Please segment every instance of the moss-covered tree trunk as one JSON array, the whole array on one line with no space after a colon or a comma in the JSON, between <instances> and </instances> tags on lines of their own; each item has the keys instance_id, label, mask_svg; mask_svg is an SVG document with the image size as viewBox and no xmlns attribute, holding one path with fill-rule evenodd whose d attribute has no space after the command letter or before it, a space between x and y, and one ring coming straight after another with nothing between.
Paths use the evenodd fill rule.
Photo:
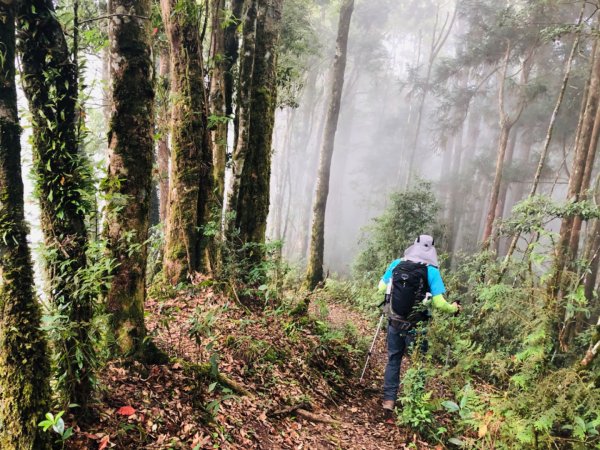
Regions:
<instances>
[{"instance_id":1,"label":"moss-covered tree trunk","mask_svg":"<svg viewBox=\"0 0 600 450\"><path fill-rule=\"evenodd\" d=\"M203 227L207 224L209 215L209 197L211 193L212 159L206 126L206 92L203 77L200 12L196 2L192 0L161 0L161 10L170 46L171 60L171 95L172 99L171 122L171 172L168 217L166 227L165 253L163 269L168 280L174 284L186 280L188 275L196 271L204 271L208 268L207 251L208 238L203 235Z\"/></svg>"},{"instance_id":2,"label":"moss-covered tree trunk","mask_svg":"<svg viewBox=\"0 0 600 450\"><path fill-rule=\"evenodd\" d=\"M324 240L326 207L329 188L330 170L339 115L346 63L348 38L351 19L354 6L354 0L344 0L341 7L336 45L336 51L331 78L331 83L329 105L325 122L325 128L320 156L316 192L313 206L312 229L309 258L306 277L308 288L313 290L323 279Z\"/></svg>"},{"instance_id":3,"label":"moss-covered tree trunk","mask_svg":"<svg viewBox=\"0 0 600 450\"><path fill-rule=\"evenodd\" d=\"M159 77L157 85L157 126L160 136L157 147L157 161L159 193L159 213L161 222L166 224L168 207L169 185L169 168L170 150L168 141L170 116L169 111L170 104L169 97L170 56L167 48L162 48L160 52L159 63Z\"/></svg>"},{"instance_id":4,"label":"moss-covered tree trunk","mask_svg":"<svg viewBox=\"0 0 600 450\"><path fill-rule=\"evenodd\" d=\"M258 2L255 47L251 91L249 129L245 160L239 175L239 194L235 205L236 217L236 227L239 231L239 237L243 243L253 242L260 243L265 242L266 224L269 208L272 142L277 89L276 78L277 51L282 15L282 0L266 0ZM263 256L255 250L253 257L258 260Z\"/></svg>"},{"instance_id":5,"label":"moss-covered tree trunk","mask_svg":"<svg viewBox=\"0 0 600 450\"><path fill-rule=\"evenodd\" d=\"M225 219L226 219L226 239L231 240L234 235L239 194L241 181L249 145L253 70L254 66L256 45L257 19L259 0L248 0L244 2L243 19L243 30L239 66L239 82L237 87L235 123L235 140L231 160L232 177L227 199Z\"/></svg>"},{"instance_id":6,"label":"moss-covered tree trunk","mask_svg":"<svg viewBox=\"0 0 600 450\"><path fill-rule=\"evenodd\" d=\"M44 235L45 257L50 299L68 318L68 335L64 343L64 353L59 360L58 375L64 379L68 400L85 408L92 388L90 363L95 360L89 336L89 329L93 311L93 298L86 292L81 272L87 266L86 255L87 239L86 216L92 209L90 198L91 179L89 166L81 151L79 139L78 78L77 63L70 52L61 26L57 19L51 0L31 0L20 4L18 19L19 37L18 46L23 66L23 84L32 117L33 133L33 158L36 188L41 208L41 227Z\"/></svg>"},{"instance_id":7,"label":"moss-covered tree trunk","mask_svg":"<svg viewBox=\"0 0 600 450\"><path fill-rule=\"evenodd\" d=\"M0 60L0 227L3 237L0 242L0 447L4 450L42 450L50 448L45 435L37 425L49 408L49 363L44 335L40 330L41 313L33 292L33 270L27 240L27 232L24 217L23 185L21 171L20 129L17 112L17 97L15 81L15 3L11 0L2 0L0 4L0 46L2 53Z\"/></svg>"},{"instance_id":8,"label":"moss-covered tree trunk","mask_svg":"<svg viewBox=\"0 0 600 450\"><path fill-rule=\"evenodd\" d=\"M111 316L110 322L114 337L114 354L142 359L147 356L145 343L146 333L144 321L145 281L150 198L152 185L154 99L153 72L150 45L150 26L151 2L147 0L111 0L109 31L112 107L108 133L109 159L107 179L105 183L108 199L105 231L110 255L118 265L114 271L111 286L107 295L107 309Z\"/></svg>"},{"instance_id":9,"label":"moss-covered tree trunk","mask_svg":"<svg viewBox=\"0 0 600 450\"><path fill-rule=\"evenodd\" d=\"M234 113L234 102L233 100L236 80L235 73L235 68L237 64L239 56L239 42L240 38L239 31L239 24L241 23L244 4L244 0L228 0L228 8L231 12L228 24L224 31L224 56L225 60L224 69L224 90L225 114L230 118Z\"/></svg>"}]
</instances>

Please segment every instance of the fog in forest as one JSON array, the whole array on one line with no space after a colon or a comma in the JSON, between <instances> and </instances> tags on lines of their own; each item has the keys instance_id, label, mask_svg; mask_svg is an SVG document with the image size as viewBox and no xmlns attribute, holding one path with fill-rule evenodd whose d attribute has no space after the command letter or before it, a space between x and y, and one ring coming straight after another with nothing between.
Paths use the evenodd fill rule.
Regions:
<instances>
[{"instance_id":1,"label":"fog in forest","mask_svg":"<svg viewBox=\"0 0 600 450\"><path fill-rule=\"evenodd\" d=\"M438 245L447 251L473 250L482 236L500 136L499 86L505 70L504 107L509 116L519 115L508 135L508 140L497 217L508 217L512 207L529 192L574 36L552 36L552 20L576 24L575 10L567 5L549 6L543 19L528 16L510 26L548 28L546 42L528 42L528 35L521 35L509 50L508 63L504 66L508 34L485 35L491 7L471 2L401 2L377 0L357 3L349 39L348 60L332 165L325 234L325 270L346 275L361 245L362 229L385 209L390 194L422 180L431 182L447 234L439 237ZM330 67L335 39L335 8L323 6L310 17L319 43L305 63L309 67L293 106L286 105L277 110L272 174L269 237L284 240L284 255L293 261L304 262L308 251L312 199L314 194L319 150L322 140ZM591 46L582 46L573 67L537 192L564 198L586 64ZM505 252L508 244L501 239L500 250Z\"/></svg>"},{"instance_id":2,"label":"fog in forest","mask_svg":"<svg viewBox=\"0 0 600 450\"><path fill-rule=\"evenodd\" d=\"M600 0L135 0L34 0L0 2L0 423L0 450L107 448L549 448L600 448L600 170Z\"/></svg>"},{"instance_id":3,"label":"fog in forest","mask_svg":"<svg viewBox=\"0 0 600 450\"><path fill-rule=\"evenodd\" d=\"M473 251L482 237L500 136L498 92L503 70L506 37L497 32L484 42L476 40L486 32L482 20L494 13L476 2L373 0L356 4L348 45L348 57L332 165L325 225L325 270L348 276L353 260L360 251L365 227L387 207L390 195L422 181L430 182L440 207L444 234L438 237L438 246L447 251ZM286 13L296 28L283 32L282 39L295 39L287 53L280 55L281 70L293 80L280 91L274 131L268 238L284 241L284 255L290 262L304 266L309 249L311 217L318 162L323 133L339 6L334 2L317 2L310 6L297 0L286 3ZM550 116L573 41L573 35L552 35L552 17L561 22L577 24L574 8L554 5L536 26L548 32L546 42L527 42L527 35L520 37L509 57L504 94L507 113L515 114L523 102L522 112L510 131L497 217L508 217L513 206L527 195L542 150ZM590 44L581 46L573 67L537 192L564 199L582 92L591 50ZM105 82L102 55L88 53L86 68L86 120L89 130L87 147L100 176L106 164ZM33 195L28 125L22 137L28 213L34 246L41 241L37 208ZM505 251L508 243L501 239L498 250ZM25 108L23 95L18 98L24 112ZM532 26L523 22L510 26Z\"/></svg>"}]
</instances>

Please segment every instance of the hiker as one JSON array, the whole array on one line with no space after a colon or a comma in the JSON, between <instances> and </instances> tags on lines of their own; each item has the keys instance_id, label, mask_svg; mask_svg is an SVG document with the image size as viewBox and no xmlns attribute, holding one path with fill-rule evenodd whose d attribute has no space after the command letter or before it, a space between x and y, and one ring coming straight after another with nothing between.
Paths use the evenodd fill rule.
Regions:
<instances>
[{"instance_id":1,"label":"hiker","mask_svg":"<svg viewBox=\"0 0 600 450\"><path fill-rule=\"evenodd\" d=\"M384 310L388 317L388 333L387 337L388 353L388 361L385 371L383 393L383 410L389 416L394 410L400 383L400 373L401 361L405 350L413 344L415 337L415 328L418 323L427 320L429 316L428 310L430 306L447 313L456 313L460 306L455 302L451 304L446 301L443 296L446 291L438 266L438 260L433 238L428 235L420 235L411 246L406 249L403 258L394 260L388 267L379 284L379 290L386 293L386 300ZM426 294L432 295L430 300Z\"/></svg>"}]
</instances>

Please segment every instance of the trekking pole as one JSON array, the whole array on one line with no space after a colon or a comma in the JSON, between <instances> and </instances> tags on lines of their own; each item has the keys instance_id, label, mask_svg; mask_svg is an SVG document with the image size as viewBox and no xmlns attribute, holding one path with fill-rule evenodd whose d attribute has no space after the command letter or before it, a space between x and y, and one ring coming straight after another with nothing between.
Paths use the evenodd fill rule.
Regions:
<instances>
[{"instance_id":1,"label":"trekking pole","mask_svg":"<svg viewBox=\"0 0 600 450\"><path fill-rule=\"evenodd\" d=\"M382 326L383 321L385 316L385 312L381 315L376 332L374 337L369 351L367 357L360 379L360 383L363 380L369 360L372 354L377 338Z\"/></svg>"}]
</instances>

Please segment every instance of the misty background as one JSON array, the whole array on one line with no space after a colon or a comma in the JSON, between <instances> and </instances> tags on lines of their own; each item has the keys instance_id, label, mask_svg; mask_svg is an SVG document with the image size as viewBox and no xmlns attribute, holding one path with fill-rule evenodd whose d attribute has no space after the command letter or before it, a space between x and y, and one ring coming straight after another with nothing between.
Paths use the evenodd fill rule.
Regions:
<instances>
[{"instance_id":1,"label":"misty background","mask_svg":"<svg viewBox=\"0 0 600 450\"><path fill-rule=\"evenodd\" d=\"M490 189L494 176L499 135L498 96L503 41L498 37L479 42L473 39L482 37L486 22L477 23L477 2L429 1L397 1L376 0L357 3L349 39L348 60L333 159L326 219L325 244L325 270L347 276L353 260L361 248L362 229L385 210L391 192L402 190L420 179L430 182L441 207L441 216L446 232L437 238L438 246L447 251L473 251L481 237ZM308 251L312 200L314 196L319 149L321 144L327 98L326 87L334 50L336 25L335 4L312 10L311 34L318 42L305 62L308 69L293 105L284 105L277 111L272 172L269 237L284 240L284 256L303 265ZM508 216L513 205L526 196L530 187L573 36L548 38L538 51L528 81L520 80L522 55L510 66L507 76L512 84L506 88L507 108L514 107L521 88L533 91L511 132L504 173L502 210L498 217ZM583 82L576 67L570 81L538 192L564 199L572 146ZM568 22L577 20L570 5L553 4L552 16ZM546 17L536 26L550 28L553 23ZM498 250L505 251L508 244L501 239ZM585 48L580 54L584 67L586 55Z\"/></svg>"}]
</instances>

